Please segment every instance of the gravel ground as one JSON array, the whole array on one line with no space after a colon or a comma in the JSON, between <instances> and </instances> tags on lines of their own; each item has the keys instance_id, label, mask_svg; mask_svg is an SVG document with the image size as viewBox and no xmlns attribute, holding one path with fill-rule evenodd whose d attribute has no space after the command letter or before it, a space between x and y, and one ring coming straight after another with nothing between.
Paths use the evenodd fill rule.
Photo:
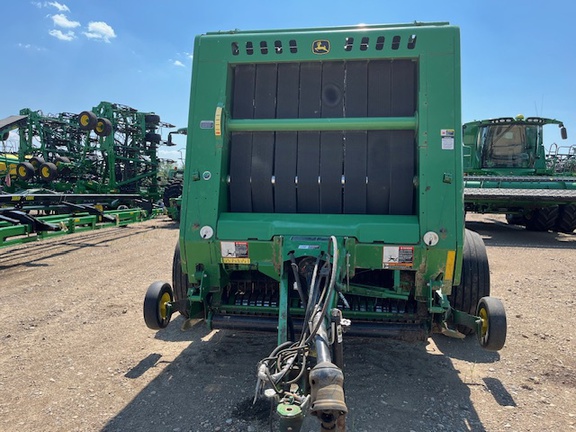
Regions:
<instances>
[{"instance_id":1,"label":"gravel ground","mask_svg":"<svg viewBox=\"0 0 576 432\"><path fill-rule=\"evenodd\" d=\"M166 218L127 227L66 236L43 242L0 249L0 431L270 431L269 406L263 403L252 406L256 363L275 346L275 335L222 331L208 332L202 322L182 332L183 318L175 318L168 328L158 332L147 329L142 319L142 302L147 286L155 280L170 280L172 255L178 234L177 226ZM347 426L349 431L567 431L576 429L576 327L574 273L576 266L576 235L533 233L507 225L502 217L469 215L467 227L480 233L488 246L493 294L504 302L508 316L508 340L500 353L483 352L472 337L462 341L437 335L419 344L385 340L345 338L345 387L348 407ZM303 431L318 431L317 420L308 418Z\"/></svg>"}]
</instances>

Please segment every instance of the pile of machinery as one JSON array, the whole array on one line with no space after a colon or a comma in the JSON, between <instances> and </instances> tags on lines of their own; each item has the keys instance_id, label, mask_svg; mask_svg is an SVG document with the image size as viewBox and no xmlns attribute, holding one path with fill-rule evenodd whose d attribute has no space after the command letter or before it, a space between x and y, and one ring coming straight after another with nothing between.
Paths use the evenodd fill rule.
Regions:
<instances>
[{"instance_id":1,"label":"pile of machinery","mask_svg":"<svg viewBox=\"0 0 576 432\"><path fill-rule=\"evenodd\" d=\"M479 235L464 228L463 176L461 134L459 29L444 23L272 31L212 33L196 37L179 241L174 253L172 282L153 282L144 299L144 320L151 329L165 328L176 311L187 318L204 317L209 327L277 331L279 345L256 366L257 398L264 396L276 403L280 431L299 431L306 412L318 417L322 430L343 430L347 410L343 381L343 334L386 336L421 341L437 331L456 338L475 332L482 348L498 351L506 341L506 315L501 302L490 296L490 277L485 246Z\"/></svg>"},{"instance_id":2,"label":"pile of machinery","mask_svg":"<svg viewBox=\"0 0 576 432\"><path fill-rule=\"evenodd\" d=\"M0 136L5 140L13 129L18 131L18 150L0 155L0 181L3 193L0 197L0 245L21 241L28 241L39 238L28 234L38 233L42 236L48 231L75 231L71 226L65 230L58 228L78 219L79 214L86 213L96 217L96 222L122 223L119 215L130 209L133 215L141 215L134 219L130 217L125 223L154 215L156 205L163 197L163 188L159 183L159 166L158 148L162 144L160 127L175 127L161 121L157 114L138 111L128 106L106 102L102 102L91 110L79 114L63 113L45 116L42 112L23 109L19 114L0 121ZM44 223L42 217L52 215L51 223ZM108 210L115 214L105 214Z\"/></svg>"}]
</instances>

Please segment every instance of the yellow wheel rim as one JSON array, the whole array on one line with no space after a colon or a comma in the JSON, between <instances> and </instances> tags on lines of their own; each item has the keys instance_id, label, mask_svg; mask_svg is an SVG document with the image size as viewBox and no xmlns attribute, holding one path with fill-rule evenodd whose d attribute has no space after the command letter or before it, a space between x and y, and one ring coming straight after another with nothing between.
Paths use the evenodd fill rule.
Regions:
<instances>
[{"instance_id":1,"label":"yellow wheel rim","mask_svg":"<svg viewBox=\"0 0 576 432\"><path fill-rule=\"evenodd\" d=\"M102 133L104 129L104 125L103 122L98 122L95 129L97 133Z\"/></svg>"},{"instance_id":2,"label":"yellow wheel rim","mask_svg":"<svg viewBox=\"0 0 576 432\"><path fill-rule=\"evenodd\" d=\"M485 336L487 334L488 330L488 314L485 308L481 308L479 312L479 315L482 320L481 332L481 336Z\"/></svg>"},{"instance_id":3,"label":"yellow wheel rim","mask_svg":"<svg viewBox=\"0 0 576 432\"><path fill-rule=\"evenodd\" d=\"M25 167L21 166L18 169L18 175L23 178L26 177L26 171Z\"/></svg>"},{"instance_id":4,"label":"yellow wheel rim","mask_svg":"<svg viewBox=\"0 0 576 432\"><path fill-rule=\"evenodd\" d=\"M166 319L167 317L167 309L166 304L171 301L170 300L170 294L168 293L164 293L161 298L160 301L160 315L162 319Z\"/></svg>"},{"instance_id":5,"label":"yellow wheel rim","mask_svg":"<svg viewBox=\"0 0 576 432\"><path fill-rule=\"evenodd\" d=\"M89 117L88 115L84 115L80 117L80 122L82 126L87 126L89 123Z\"/></svg>"},{"instance_id":6,"label":"yellow wheel rim","mask_svg":"<svg viewBox=\"0 0 576 432\"><path fill-rule=\"evenodd\" d=\"M50 176L50 171L48 167L43 167L41 173L43 178L49 178Z\"/></svg>"}]
</instances>

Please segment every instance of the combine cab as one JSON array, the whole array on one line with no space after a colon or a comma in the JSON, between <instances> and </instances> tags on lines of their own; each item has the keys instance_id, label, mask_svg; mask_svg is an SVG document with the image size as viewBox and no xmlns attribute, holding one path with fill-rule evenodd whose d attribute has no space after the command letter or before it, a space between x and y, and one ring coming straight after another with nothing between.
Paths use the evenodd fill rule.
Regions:
<instances>
[{"instance_id":1,"label":"combine cab","mask_svg":"<svg viewBox=\"0 0 576 432\"><path fill-rule=\"evenodd\" d=\"M563 153L558 145L547 156L543 143L543 126L556 123L561 129L562 138L566 140L567 134L562 122L552 119L519 116L515 118L500 118L466 123L463 127L464 161L465 209L469 211L484 213L503 213L511 224L524 225L528 230L541 231L556 231L570 233L576 229L576 157L573 146Z\"/></svg>"},{"instance_id":2,"label":"combine cab","mask_svg":"<svg viewBox=\"0 0 576 432\"><path fill-rule=\"evenodd\" d=\"M279 345L257 365L257 394L276 399L280 430L298 430L306 412L318 416L322 430L342 430L347 410L343 388L342 335L385 336L421 341L437 331L458 338L475 331L482 347L496 351L504 346L507 320L501 302L489 296L489 269L484 244L477 234L464 230L461 145L459 29L443 23L276 31L213 33L196 37L179 241L174 254L172 284L157 281L148 288L144 303L144 320L151 329L165 328L175 311L187 318L204 317L209 327L276 331Z\"/></svg>"}]
</instances>

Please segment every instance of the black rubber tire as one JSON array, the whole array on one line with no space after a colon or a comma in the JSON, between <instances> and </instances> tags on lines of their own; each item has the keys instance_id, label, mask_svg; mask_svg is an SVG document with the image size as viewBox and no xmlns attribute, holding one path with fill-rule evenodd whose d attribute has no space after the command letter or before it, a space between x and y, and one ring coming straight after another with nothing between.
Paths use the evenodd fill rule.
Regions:
<instances>
[{"instance_id":1,"label":"black rubber tire","mask_svg":"<svg viewBox=\"0 0 576 432\"><path fill-rule=\"evenodd\" d=\"M173 292L169 283L158 281L151 284L147 290L144 301L143 310L144 319L147 326L151 329L156 330L161 329L166 327L170 321L171 317L170 315L166 313L165 305L167 301L172 302L173 300Z\"/></svg>"},{"instance_id":2,"label":"black rubber tire","mask_svg":"<svg viewBox=\"0 0 576 432\"><path fill-rule=\"evenodd\" d=\"M568 204L560 206L559 215L557 221L555 229L556 231L566 233L572 233L576 228L576 204Z\"/></svg>"},{"instance_id":3,"label":"black rubber tire","mask_svg":"<svg viewBox=\"0 0 576 432\"><path fill-rule=\"evenodd\" d=\"M40 167L38 172L39 172L40 177L43 181L48 182L52 181L56 179L58 175L58 170L55 164L51 162L44 162Z\"/></svg>"},{"instance_id":4,"label":"black rubber tire","mask_svg":"<svg viewBox=\"0 0 576 432\"><path fill-rule=\"evenodd\" d=\"M62 156L56 156L54 160L54 162L57 166L61 163L70 163L70 159L68 157Z\"/></svg>"},{"instance_id":5,"label":"black rubber tire","mask_svg":"<svg viewBox=\"0 0 576 432\"><path fill-rule=\"evenodd\" d=\"M97 135L101 137L105 137L109 136L112 132L113 128L112 124L110 120L105 118L98 118L94 130Z\"/></svg>"},{"instance_id":6,"label":"black rubber tire","mask_svg":"<svg viewBox=\"0 0 576 432\"><path fill-rule=\"evenodd\" d=\"M43 157L41 156L34 156L29 159L29 161L36 171L37 170L41 167L41 165L45 163L45 161Z\"/></svg>"},{"instance_id":7,"label":"black rubber tire","mask_svg":"<svg viewBox=\"0 0 576 432\"><path fill-rule=\"evenodd\" d=\"M183 300L187 298L189 281L187 274L182 271L182 268L179 242L177 242L174 253L172 271L172 281L175 301ZM179 313L186 318L189 318L189 309L185 306L181 306L177 308Z\"/></svg>"},{"instance_id":8,"label":"black rubber tire","mask_svg":"<svg viewBox=\"0 0 576 432\"><path fill-rule=\"evenodd\" d=\"M165 207L168 208L170 205L170 198L177 198L182 195L183 187L182 180L178 179L179 180L172 180L165 188L163 194L163 202Z\"/></svg>"},{"instance_id":9,"label":"black rubber tire","mask_svg":"<svg viewBox=\"0 0 576 432\"><path fill-rule=\"evenodd\" d=\"M9 139L9 135L10 135L9 131L7 132L6 132L2 135L0 139L1 141L5 141Z\"/></svg>"},{"instance_id":10,"label":"black rubber tire","mask_svg":"<svg viewBox=\"0 0 576 432\"><path fill-rule=\"evenodd\" d=\"M33 165L29 162L22 162L17 164L16 173L17 171L17 177L22 180L28 180L34 177L35 171L35 169Z\"/></svg>"},{"instance_id":11,"label":"black rubber tire","mask_svg":"<svg viewBox=\"0 0 576 432\"><path fill-rule=\"evenodd\" d=\"M462 266L461 281L459 285L452 288L452 292L449 298L450 304L454 309L474 315L479 301L482 298L490 295L490 276L488 259L485 245L481 237L478 233L466 229L464 238L463 259ZM466 335L474 333L475 330L458 324L457 330Z\"/></svg>"},{"instance_id":12,"label":"black rubber tire","mask_svg":"<svg viewBox=\"0 0 576 432\"><path fill-rule=\"evenodd\" d=\"M551 206L547 207L544 207L533 211L530 218L526 222L526 229L533 231L539 231L543 232L553 230L556 224L558 218L559 210L559 206Z\"/></svg>"},{"instance_id":13,"label":"black rubber tire","mask_svg":"<svg viewBox=\"0 0 576 432\"><path fill-rule=\"evenodd\" d=\"M151 132L147 132L145 136L145 140L152 143L157 144L159 144L161 140L161 135L156 133Z\"/></svg>"},{"instance_id":14,"label":"black rubber tire","mask_svg":"<svg viewBox=\"0 0 576 432\"><path fill-rule=\"evenodd\" d=\"M526 225L526 221L523 215L512 214L508 213L507 215L506 213L506 220L508 224L513 225L525 226Z\"/></svg>"},{"instance_id":15,"label":"black rubber tire","mask_svg":"<svg viewBox=\"0 0 576 432\"><path fill-rule=\"evenodd\" d=\"M54 160L54 162L58 170L59 175L63 177L67 177L72 173L72 169L66 164L70 164L71 160L67 157L61 156L57 156Z\"/></svg>"},{"instance_id":16,"label":"black rubber tire","mask_svg":"<svg viewBox=\"0 0 576 432\"><path fill-rule=\"evenodd\" d=\"M146 114L145 117L145 122L146 126L155 126L159 124L160 122L160 116L155 114Z\"/></svg>"},{"instance_id":17,"label":"black rubber tire","mask_svg":"<svg viewBox=\"0 0 576 432\"><path fill-rule=\"evenodd\" d=\"M96 125L98 120L96 114L90 111L83 111L78 115L78 119L79 127L82 130L90 130L94 129Z\"/></svg>"},{"instance_id":18,"label":"black rubber tire","mask_svg":"<svg viewBox=\"0 0 576 432\"><path fill-rule=\"evenodd\" d=\"M492 297L483 297L478 304L476 315L484 319L482 330L477 336L479 342L481 347L489 351L497 351L503 348L506 340L507 330L507 320L504 306L500 300Z\"/></svg>"}]
</instances>

